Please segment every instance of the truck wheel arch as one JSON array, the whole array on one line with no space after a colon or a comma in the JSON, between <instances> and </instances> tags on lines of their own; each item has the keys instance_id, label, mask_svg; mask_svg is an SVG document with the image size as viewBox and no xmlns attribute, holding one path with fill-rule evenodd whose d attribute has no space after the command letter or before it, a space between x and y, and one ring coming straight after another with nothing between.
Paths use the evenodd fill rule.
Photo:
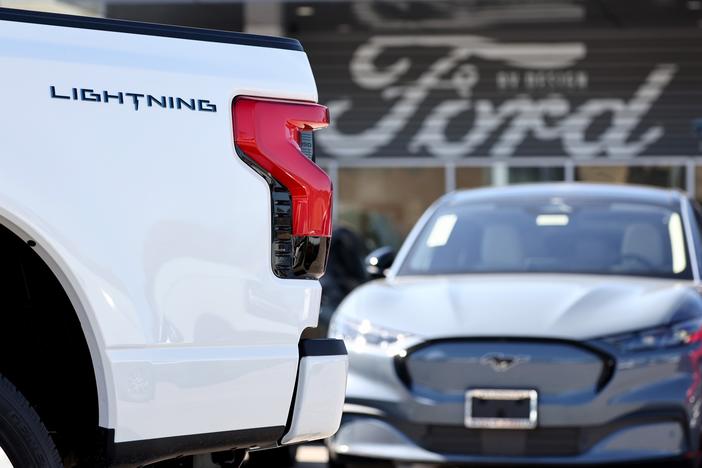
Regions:
<instances>
[{"instance_id":1,"label":"truck wheel arch","mask_svg":"<svg viewBox=\"0 0 702 468\"><path fill-rule=\"evenodd\" d=\"M49 241L28 223L24 222L21 217L15 216L0 207L0 225L6 228L22 241L29 245L51 272L69 299L80 325L85 342L89 350L97 393L98 411L98 421L100 426L104 428L113 428L115 411L111 403L114 399L111 375L108 370L107 360L103 352L104 348L103 342L100 336L96 331L96 325L90 320L91 314L86 296L77 279L67 267L67 263L58 252L61 248Z\"/></svg>"}]
</instances>

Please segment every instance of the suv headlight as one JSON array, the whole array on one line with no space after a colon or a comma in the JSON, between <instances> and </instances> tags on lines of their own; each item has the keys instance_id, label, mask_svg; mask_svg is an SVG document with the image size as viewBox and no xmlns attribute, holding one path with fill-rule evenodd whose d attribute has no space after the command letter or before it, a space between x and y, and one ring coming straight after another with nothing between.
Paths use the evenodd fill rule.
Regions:
<instances>
[{"instance_id":1,"label":"suv headlight","mask_svg":"<svg viewBox=\"0 0 702 468\"><path fill-rule=\"evenodd\" d=\"M358 321L336 316L332 319L328 334L330 338L342 339L350 350L357 352L380 352L392 356L404 356L406 353L406 348L413 339L413 335L389 329L372 324L369 320L365 319Z\"/></svg>"},{"instance_id":2,"label":"suv headlight","mask_svg":"<svg viewBox=\"0 0 702 468\"><path fill-rule=\"evenodd\" d=\"M687 345L702 339L702 319L696 317L696 319L684 321L666 326L659 327L637 332L629 333L603 338L602 341L614 346L625 352L633 352L657 350Z\"/></svg>"}]
</instances>

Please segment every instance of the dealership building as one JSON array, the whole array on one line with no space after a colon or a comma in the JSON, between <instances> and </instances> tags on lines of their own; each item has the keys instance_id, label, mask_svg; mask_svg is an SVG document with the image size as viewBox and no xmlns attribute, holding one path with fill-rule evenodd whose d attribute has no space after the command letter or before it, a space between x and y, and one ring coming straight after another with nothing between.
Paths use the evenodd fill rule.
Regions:
<instances>
[{"instance_id":1,"label":"dealership building","mask_svg":"<svg viewBox=\"0 0 702 468\"><path fill-rule=\"evenodd\" d=\"M457 189L540 181L578 181L632 183L678 188L702 199L702 0L553 0L305 1L198 1L76 0L49 4L111 17L290 36L302 40L317 78L320 102L330 107L333 125L316 135L315 150L319 163L331 174L337 191L337 221L355 227L373 245L398 243L427 206L444 193ZM2 1L2 6L35 6L42 1Z\"/></svg>"}]
</instances>

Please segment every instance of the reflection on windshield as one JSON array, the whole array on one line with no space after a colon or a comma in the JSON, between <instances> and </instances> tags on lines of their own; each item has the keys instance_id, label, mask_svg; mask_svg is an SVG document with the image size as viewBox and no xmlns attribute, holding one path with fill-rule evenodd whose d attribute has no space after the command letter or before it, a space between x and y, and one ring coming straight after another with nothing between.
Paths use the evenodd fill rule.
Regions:
<instances>
[{"instance_id":1,"label":"reflection on windshield","mask_svg":"<svg viewBox=\"0 0 702 468\"><path fill-rule=\"evenodd\" d=\"M691 278L682 223L679 213L663 206L596 200L566 200L561 198L493 203L468 203L440 208L427 224L415 243L400 270L400 275L514 272L544 272L631 275L687 279Z\"/></svg>"}]
</instances>

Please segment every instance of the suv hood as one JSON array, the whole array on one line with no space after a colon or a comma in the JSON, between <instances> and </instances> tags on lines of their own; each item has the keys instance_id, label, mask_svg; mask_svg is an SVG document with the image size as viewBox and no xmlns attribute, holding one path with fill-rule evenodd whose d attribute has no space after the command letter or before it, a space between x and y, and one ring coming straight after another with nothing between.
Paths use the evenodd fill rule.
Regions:
<instances>
[{"instance_id":1,"label":"suv hood","mask_svg":"<svg viewBox=\"0 0 702 468\"><path fill-rule=\"evenodd\" d=\"M473 275L395 278L371 282L354 291L341 305L338 312L341 316L357 320L367 319L375 325L429 339L463 336L485 336L544 337L582 340L653 327L667 323L678 310L686 298L694 297L696 301L700 300L692 282L631 277L554 274L491 274L487 275Z\"/></svg>"}]
</instances>

